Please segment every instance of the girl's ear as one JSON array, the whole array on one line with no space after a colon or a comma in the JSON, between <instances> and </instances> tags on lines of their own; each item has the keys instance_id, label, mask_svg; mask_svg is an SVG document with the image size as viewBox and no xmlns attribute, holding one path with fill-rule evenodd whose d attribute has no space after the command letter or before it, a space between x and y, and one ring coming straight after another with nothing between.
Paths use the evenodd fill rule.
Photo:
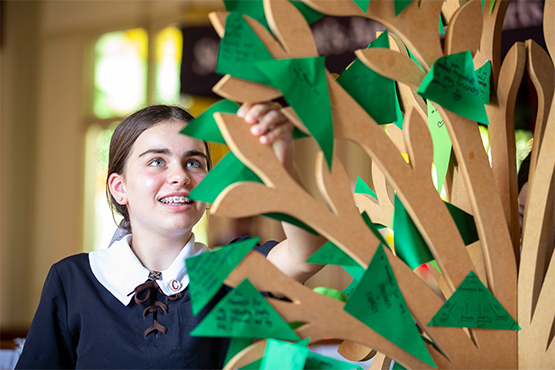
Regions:
<instances>
[{"instance_id":1,"label":"girl's ear","mask_svg":"<svg viewBox=\"0 0 555 370\"><path fill-rule=\"evenodd\" d=\"M125 190L125 186L123 176L116 173L111 173L108 179L108 184L110 192L119 204L124 205L128 202L127 201Z\"/></svg>"}]
</instances>

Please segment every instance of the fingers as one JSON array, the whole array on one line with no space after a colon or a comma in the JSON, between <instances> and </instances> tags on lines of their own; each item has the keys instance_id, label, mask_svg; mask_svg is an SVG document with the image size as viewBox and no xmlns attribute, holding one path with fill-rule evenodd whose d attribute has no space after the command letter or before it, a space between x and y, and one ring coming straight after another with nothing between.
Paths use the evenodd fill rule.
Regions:
<instances>
[{"instance_id":1,"label":"fingers","mask_svg":"<svg viewBox=\"0 0 555 370\"><path fill-rule=\"evenodd\" d=\"M263 144L271 144L279 140L290 138L293 130L293 125L278 109L281 107L276 103L250 104L245 102L240 108L237 113L238 116L244 118L246 122L252 125L250 130L253 135L259 138L259 141Z\"/></svg>"}]
</instances>

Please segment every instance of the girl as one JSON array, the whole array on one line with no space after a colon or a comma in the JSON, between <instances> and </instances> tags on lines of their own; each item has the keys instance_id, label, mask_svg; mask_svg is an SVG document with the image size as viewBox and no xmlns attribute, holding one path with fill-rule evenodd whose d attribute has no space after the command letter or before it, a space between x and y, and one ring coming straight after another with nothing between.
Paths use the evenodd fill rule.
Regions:
<instances>
[{"instance_id":1,"label":"girl","mask_svg":"<svg viewBox=\"0 0 555 370\"><path fill-rule=\"evenodd\" d=\"M187 285L189 281L184 259L206 251L208 247L195 241L192 229L205 212L205 204L187 198L190 191L205 177L211 166L209 149L206 143L178 133L193 117L181 108L168 106L151 106L129 116L116 128L110 144L107 192L110 202L123 217L126 234L107 249L69 257L53 265L46 280L39 306L32 324L17 368L179 368L184 369L221 368L228 344L228 339L192 337L188 334L227 291L223 288L197 317L192 314ZM321 267L304 262L321 245L323 241L293 226L284 224L287 241L279 244L271 242L255 248L263 253L286 274L303 282ZM260 143L274 146L276 154L285 167L291 169L292 125L270 104L245 105L237 112L251 127L251 133L259 137Z\"/></svg>"}]
</instances>

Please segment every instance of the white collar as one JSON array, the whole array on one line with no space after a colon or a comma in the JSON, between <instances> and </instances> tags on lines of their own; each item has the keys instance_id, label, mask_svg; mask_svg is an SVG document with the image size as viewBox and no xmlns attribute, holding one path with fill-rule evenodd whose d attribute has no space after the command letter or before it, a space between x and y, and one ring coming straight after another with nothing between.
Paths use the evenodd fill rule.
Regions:
<instances>
[{"instance_id":1,"label":"white collar","mask_svg":"<svg viewBox=\"0 0 555 370\"><path fill-rule=\"evenodd\" d=\"M149 270L143 266L130 247L133 235L129 234L113 243L110 248L89 252L89 261L93 273L100 283L118 299L123 304L127 306L131 300L135 287L145 282L149 275ZM167 270L162 271L161 279L156 281L164 293L169 296L183 291L187 286L189 282L185 261L188 258L203 253L209 249L204 243L195 242L194 233Z\"/></svg>"}]
</instances>

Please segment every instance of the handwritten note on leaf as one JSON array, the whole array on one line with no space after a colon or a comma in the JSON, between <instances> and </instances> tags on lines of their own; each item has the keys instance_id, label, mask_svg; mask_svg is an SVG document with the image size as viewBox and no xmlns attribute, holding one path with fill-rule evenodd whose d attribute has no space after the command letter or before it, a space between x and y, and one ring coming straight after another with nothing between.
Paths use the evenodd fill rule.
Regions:
<instances>
[{"instance_id":1,"label":"handwritten note on leaf","mask_svg":"<svg viewBox=\"0 0 555 370\"><path fill-rule=\"evenodd\" d=\"M229 74L235 77L244 79L255 82L271 85L270 81L261 73L257 69L252 67L252 61L273 60L272 56L245 20L242 14L235 12L231 12L226 19L225 34L221 41L219 51L216 71L220 74Z\"/></svg>"},{"instance_id":2,"label":"handwritten note on leaf","mask_svg":"<svg viewBox=\"0 0 555 370\"><path fill-rule=\"evenodd\" d=\"M383 247L380 245L376 251L365 274L354 292L345 305L344 309L349 313L369 327L392 342L412 355L433 367L437 368L420 336L414 321L403 297Z\"/></svg>"},{"instance_id":3,"label":"handwritten note on leaf","mask_svg":"<svg viewBox=\"0 0 555 370\"><path fill-rule=\"evenodd\" d=\"M315 57L288 59L254 62L254 64L271 82L272 86L277 87L283 94L285 99L294 110L305 125L320 147L330 168L333 159L334 145L333 127L330 101L325 68L325 57Z\"/></svg>"},{"instance_id":4,"label":"handwritten note on leaf","mask_svg":"<svg viewBox=\"0 0 555 370\"><path fill-rule=\"evenodd\" d=\"M242 283L230 292L220 301L191 333L191 336L245 338L273 338L296 341L300 339L291 328L256 289L246 278Z\"/></svg>"},{"instance_id":5,"label":"handwritten note on leaf","mask_svg":"<svg viewBox=\"0 0 555 370\"><path fill-rule=\"evenodd\" d=\"M472 270L450 298L445 303L428 324L428 326L455 327L462 327L480 329L520 330L519 326L476 275Z\"/></svg>"},{"instance_id":6,"label":"handwritten note on leaf","mask_svg":"<svg viewBox=\"0 0 555 370\"><path fill-rule=\"evenodd\" d=\"M483 66L476 70L476 74L478 81L480 91L484 104L489 104L490 98L490 79L492 71L491 62L488 60Z\"/></svg>"},{"instance_id":7,"label":"handwritten note on leaf","mask_svg":"<svg viewBox=\"0 0 555 370\"><path fill-rule=\"evenodd\" d=\"M221 248L213 251L204 253L186 260L187 272L190 278L189 290L191 299L193 315L197 315L202 309L212 298L222 286L225 279L229 274L251 249L256 245L260 238L250 238Z\"/></svg>"},{"instance_id":8,"label":"handwritten note on leaf","mask_svg":"<svg viewBox=\"0 0 555 370\"><path fill-rule=\"evenodd\" d=\"M435 166L437 178L437 189L440 194L445 180L449 164L451 154L452 144L451 140L443 119L437 109L433 105L429 99L427 102L428 118L428 126L431 136L433 144L433 159Z\"/></svg>"},{"instance_id":9,"label":"handwritten note on leaf","mask_svg":"<svg viewBox=\"0 0 555 370\"><path fill-rule=\"evenodd\" d=\"M469 119L484 124L489 124L485 109L480 87L474 68L472 56L469 50L464 52L453 54L438 58L424 79L417 92L425 98L430 100L457 114Z\"/></svg>"}]
</instances>

